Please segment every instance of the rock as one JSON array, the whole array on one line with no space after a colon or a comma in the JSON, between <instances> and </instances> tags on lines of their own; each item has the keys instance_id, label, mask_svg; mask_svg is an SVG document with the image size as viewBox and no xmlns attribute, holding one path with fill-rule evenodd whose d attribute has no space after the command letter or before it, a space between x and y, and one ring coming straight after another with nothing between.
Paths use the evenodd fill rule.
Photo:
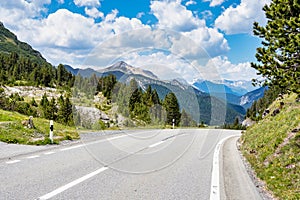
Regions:
<instances>
[{"instance_id":1,"label":"rock","mask_svg":"<svg viewBox=\"0 0 300 200\"><path fill-rule=\"evenodd\" d=\"M256 122L250 119L251 118L247 118L242 122L242 126L248 127L251 126L256 123Z\"/></svg>"}]
</instances>

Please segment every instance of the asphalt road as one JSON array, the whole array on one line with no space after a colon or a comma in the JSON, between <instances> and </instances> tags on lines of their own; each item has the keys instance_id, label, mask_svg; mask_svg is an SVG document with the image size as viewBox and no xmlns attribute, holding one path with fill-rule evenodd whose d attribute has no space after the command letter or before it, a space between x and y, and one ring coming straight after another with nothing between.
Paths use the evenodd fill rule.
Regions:
<instances>
[{"instance_id":1,"label":"asphalt road","mask_svg":"<svg viewBox=\"0 0 300 200\"><path fill-rule=\"evenodd\" d=\"M75 144L31 153L0 160L0 199L102 199L198 199L214 199L211 194L213 181L212 174L217 174L212 164L217 162L214 157L216 145L224 138L239 134L239 131L214 130L202 129L176 129L174 130L156 130L124 131L119 134L97 137ZM244 193L237 190L232 192L229 186L225 190L223 186L218 188L217 194L223 199L234 199L238 195L233 193ZM220 167L220 178L216 179L218 183L231 184L230 180L223 178L229 174L222 171L231 166L227 164ZM236 155L229 150L225 150L217 159L222 159L229 153L227 163L236 162ZM233 142L228 145L232 148L236 148ZM240 184L244 184L247 180L241 180ZM239 176L239 171L234 176Z\"/></svg>"}]
</instances>

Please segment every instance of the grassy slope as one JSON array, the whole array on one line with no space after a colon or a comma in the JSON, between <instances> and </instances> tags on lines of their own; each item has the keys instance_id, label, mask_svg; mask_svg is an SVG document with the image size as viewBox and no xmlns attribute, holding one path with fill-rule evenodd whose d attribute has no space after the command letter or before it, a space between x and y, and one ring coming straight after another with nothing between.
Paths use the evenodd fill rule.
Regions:
<instances>
[{"instance_id":1,"label":"grassy slope","mask_svg":"<svg viewBox=\"0 0 300 200\"><path fill-rule=\"evenodd\" d=\"M258 177L262 180L266 182L267 188L274 193L274 195L280 199L300 199L300 132L292 133L292 130L296 128L300 128L300 103L295 103L296 95L293 94L284 98L285 105L282 111L274 117L269 115L258 123L247 130L242 136L242 151L244 155L251 164L256 172ZM279 105L279 101L275 101L270 108L271 108L271 112Z\"/></svg>"},{"instance_id":2,"label":"grassy slope","mask_svg":"<svg viewBox=\"0 0 300 200\"><path fill-rule=\"evenodd\" d=\"M5 111L0 109L0 141L9 143L30 144L37 145L50 143L49 136L49 120L38 118L34 118L33 121L36 129L28 129L22 125L22 121L28 119L28 116L22 115L18 113ZM60 141L68 139L78 139L79 137L78 133L75 128L62 125L54 122L54 142L57 143Z\"/></svg>"}]
</instances>

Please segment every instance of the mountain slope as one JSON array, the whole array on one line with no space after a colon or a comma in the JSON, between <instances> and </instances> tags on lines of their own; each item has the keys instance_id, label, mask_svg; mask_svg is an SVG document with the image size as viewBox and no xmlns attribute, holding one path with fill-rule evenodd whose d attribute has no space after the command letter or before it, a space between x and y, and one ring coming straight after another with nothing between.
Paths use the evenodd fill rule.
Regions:
<instances>
[{"instance_id":1,"label":"mountain slope","mask_svg":"<svg viewBox=\"0 0 300 200\"><path fill-rule=\"evenodd\" d=\"M250 107L253 103L255 101L263 97L265 92L268 88L266 87L262 87L260 88L259 88L253 91L249 92L241 97L240 96L239 102L238 104L242 106L246 109Z\"/></svg>"},{"instance_id":2,"label":"mountain slope","mask_svg":"<svg viewBox=\"0 0 300 200\"><path fill-rule=\"evenodd\" d=\"M24 85L37 86L41 85L49 87L56 87L60 86L67 87L71 87L73 84L74 78L61 64L56 68L46 61L39 52L33 49L29 44L19 41L17 37L10 31L4 27L4 26L0 21L0 85Z\"/></svg>"},{"instance_id":3,"label":"mountain slope","mask_svg":"<svg viewBox=\"0 0 300 200\"><path fill-rule=\"evenodd\" d=\"M299 174L300 160L300 102L295 101L297 95L295 94L288 95L290 96L285 95L284 99L276 101L269 107L271 114L275 109L279 108L280 101L284 101L284 106L276 116L268 115L263 119L248 129L241 137L241 150L254 169L258 177L266 183L267 189L271 190L278 199L300 199L299 187L300 173Z\"/></svg>"},{"instance_id":4,"label":"mountain slope","mask_svg":"<svg viewBox=\"0 0 300 200\"><path fill-rule=\"evenodd\" d=\"M45 63L46 61L39 52L33 49L29 44L19 41L17 37L12 32L5 28L2 22L0 22L0 52L9 53L11 52L15 52L22 56L29 58L30 58L30 60L40 63Z\"/></svg>"}]
</instances>

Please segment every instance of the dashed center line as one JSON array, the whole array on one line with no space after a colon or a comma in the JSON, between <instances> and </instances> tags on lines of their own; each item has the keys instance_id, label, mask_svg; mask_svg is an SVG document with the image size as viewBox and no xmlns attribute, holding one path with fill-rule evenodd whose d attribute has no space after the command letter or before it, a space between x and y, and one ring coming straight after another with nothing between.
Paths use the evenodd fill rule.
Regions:
<instances>
[{"instance_id":1,"label":"dashed center line","mask_svg":"<svg viewBox=\"0 0 300 200\"><path fill-rule=\"evenodd\" d=\"M40 157L39 155L35 155L27 157L27 159L32 159Z\"/></svg>"},{"instance_id":2,"label":"dashed center line","mask_svg":"<svg viewBox=\"0 0 300 200\"><path fill-rule=\"evenodd\" d=\"M79 148L85 145L84 144L78 145L65 148L59 150L61 151L65 151L73 149Z\"/></svg>"},{"instance_id":3,"label":"dashed center line","mask_svg":"<svg viewBox=\"0 0 300 200\"><path fill-rule=\"evenodd\" d=\"M71 182L65 185L60 187L53 191L38 198L40 200L45 200L49 199L66 190L92 177L108 169L108 167L103 167L99 169L86 175Z\"/></svg>"},{"instance_id":4,"label":"dashed center line","mask_svg":"<svg viewBox=\"0 0 300 200\"><path fill-rule=\"evenodd\" d=\"M152 148L161 144L165 142L164 141L160 141L158 142L153 144L148 147L151 148Z\"/></svg>"},{"instance_id":5,"label":"dashed center line","mask_svg":"<svg viewBox=\"0 0 300 200\"><path fill-rule=\"evenodd\" d=\"M16 163L21 161L19 160L13 160L11 161L7 161L6 164L11 164Z\"/></svg>"},{"instance_id":6,"label":"dashed center line","mask_svg":"<svg viewBox=\"0 0 300 200\"><path fill-rule=\"evenodd\" d=\"M45 155L50 155L56 153L52 151L51 152L47 152L43 154Z\"/></svg>"}]
</instances>

